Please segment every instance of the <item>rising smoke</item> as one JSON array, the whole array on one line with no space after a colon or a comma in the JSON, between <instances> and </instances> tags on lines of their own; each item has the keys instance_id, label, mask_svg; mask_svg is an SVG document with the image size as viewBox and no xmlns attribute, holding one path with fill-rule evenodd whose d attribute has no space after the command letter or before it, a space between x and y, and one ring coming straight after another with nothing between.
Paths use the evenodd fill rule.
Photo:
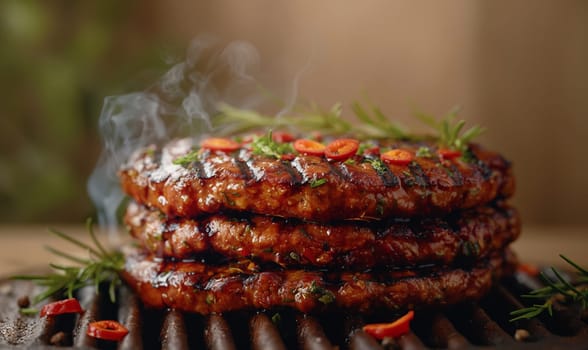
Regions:
<instances>
[{"instance_id":1,"label":"rising smoke","mask_svg":"<svg viewBox=\"0 0 588 350\"><path fill-rule=\"evenodd\" d=\"M88 192L97 210L99 224L114 233L118 227L117 211L124 198L117 176L117 171L136 150L151 144L160 144L175 138L190 136L196 144L204 136L215 132L212 122L219 102L246 108L253 108L262 103L262 95L258 93L259 84L255 77L259 69L260 55L252 44L242 41L235 41L223 46L214 38L207 36L194 39L187 48L185 59L174 64L155 84L144 91L106 98L99 119L99 129L103 143L103 149L95 169L88 182Z\"/></svg>"}]
</instances>

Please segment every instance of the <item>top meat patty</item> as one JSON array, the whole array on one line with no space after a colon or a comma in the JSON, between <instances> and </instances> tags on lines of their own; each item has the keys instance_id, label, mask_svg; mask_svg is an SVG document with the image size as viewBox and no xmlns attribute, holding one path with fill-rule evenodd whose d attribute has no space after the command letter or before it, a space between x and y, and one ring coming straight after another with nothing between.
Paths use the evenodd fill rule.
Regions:
<instances>
[{"instance_id":1,"label":"top meat patty","mask_svg":"<svg viewBox=\"0 0 588 350\"><path fill-rule=\"evenodd\" d=\"M415 155L424 147L431 151L424 156L417 156L407 165L389 164L369 154L358 154L345 161L335 161L319 156L296 154L286 160L254 153L246 146L232 152L200 150L189 164L177 165L173 161L193 151L191 141L185 139L173 141L162 148L150 146L135 153L119 172L123 191L142 204L157 208L168 216L195 217L203 214L227 211L242 211L282 217L290 217L319 222L330 222L336 220L377 220L393 216L398 217L448 213L458 209L470 208L487 203L498 197L510 197L514 191L514 179L510 163L497 153L486 150L477 145L469 145L468 160L461 158L445 159L437 155L434 142L396 142L386 146L405 150Z\"/></svg>"}]
</instances>

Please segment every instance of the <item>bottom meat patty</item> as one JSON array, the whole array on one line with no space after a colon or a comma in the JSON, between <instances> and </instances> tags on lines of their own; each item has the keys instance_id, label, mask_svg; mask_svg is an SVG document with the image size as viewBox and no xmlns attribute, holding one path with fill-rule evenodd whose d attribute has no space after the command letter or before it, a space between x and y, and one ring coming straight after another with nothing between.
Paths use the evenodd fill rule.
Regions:
<instances>
[{"instance_id":1,"label":"bottom meat patty","mask_svg":"<svg viewBox=\"0 0 588 350\"><path fill-rule=\"evenodd\" d=\"M376 266L406 267L427 264L451 265L455 263L473 262L505 247L519 236L521 227L518 211L501 202L449 215L444 218L426 218L376 223L345 222L333 224L321 224L253 215L237 218L224 215L214 215L197 219L175 218L169 219L156 210L151 210L134 202L129 205L125 217L126 224L130 232L145 248L158 257L180 259L197 258L212 251L232 259L245 257L265 262L272 262L288 267L317 267L362 270Z\"/></svg>"},{"instance_id":2,"label":"bottom meat patty","mask_svg":"<svg viewBox=\"0 0 588 350\"><path fill-rule=\"evenodd\" d=\"M206 314L248 309L265 309L279 307L290 307L305 313L331 309L367 312L382 309L406 309L448 305L481 298L491 287L494 280L502 275L510 263L505 254L499 254L478 263L470 269L455 268L451 269L435 268L427 270L398 270L375 272L334 272L295 270L263 270L251 260L242 260L231 265L213 266L196 261L188 262L157 260L144 254L136 248L126 248L126 265L122 275L125 280L136 292L146 306L156 308L171 308L193 313Z\"/></svg>"}]
</instances>

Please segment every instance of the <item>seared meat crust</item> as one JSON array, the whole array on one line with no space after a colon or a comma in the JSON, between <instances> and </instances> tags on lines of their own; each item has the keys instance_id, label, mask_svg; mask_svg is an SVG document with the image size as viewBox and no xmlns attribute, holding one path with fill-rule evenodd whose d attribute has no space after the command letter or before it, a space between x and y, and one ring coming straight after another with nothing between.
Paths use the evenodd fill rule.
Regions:
<instances>
[{"instance_id":1,"label":"seared meat crust","mask_svg":"<svg viewBox=\"0 0 588 350\"><path fill-rule=\"evenodd\" d=\"M202 151L198 159L185 167L173 164L173 160L188 153L191 145L184 139L167 145L163 150L151 147L136 153L119 172L123 191L139 202L159 209L168 216L193 217L230 210L322 222L341 220L370 220L386 218L448 213L458 209L470 208L487 203L498 197L509 197L514 191L514 179L509 162L496 153L485 150L476 145L470 145L471 161L441 159L435 155L431 157L417 157L407 166L390 165L362 156L355 156L351 162L333 162L321 157L300 155L291 160L282 160L253 154L246 149L231 153ZM426 143L398 143L397 146L414 152ZM431 142L430 149L436 150Z\"/></svg>"},{"instance_id":2,"label":"seared meat crust","mask_svg":"<svg viewBox=\"0 0 588 350\"><path fill-rule=\"evenodd\" d=\"M383 308L388 309L401 309L447 305L481 298L491 287L493 279L501 275L503 267L503 257L496 257L480 262L471 269L437 269L430 271L407 270L384 272L328 272L297 270L260 271L258 266L248 260L231 266L212 266L197 262L156 261L135 251L127 252L125 269L122 273L123 278L136 292L146 306L156 308L174 308L182 311L206 314L246 309L264 309L283 306L291 307L304 312L318 311L332 308L368 312Z\"/></svg>"},{"instance_id":3,"label":"seared meat crust","mask_svg":"<svg viewBox=\"0 0 588 350\"><path fill-rule=\"evenodd\" d=\"M265 216L253 215L237 218L224 215L212 215L198 220L179 218L167 219L156 210L151 210L132 202L127 209L125 220L130 232L145 248L158 257L181 259L197 258L212 251L233 259L248 257L260 262L274 262L286 267L302 267L307 266L351 270L363 270L368 268L388 266L397 268L430 264L446 265L469 262L486 257L492 252L501 250L517 238L520 232L520 217L515 209L503 203L479 207L442 218L407 219L374 224L345 222L331 225L310 223L294 220L277 219Z\"/></svg>"}]
</instances>

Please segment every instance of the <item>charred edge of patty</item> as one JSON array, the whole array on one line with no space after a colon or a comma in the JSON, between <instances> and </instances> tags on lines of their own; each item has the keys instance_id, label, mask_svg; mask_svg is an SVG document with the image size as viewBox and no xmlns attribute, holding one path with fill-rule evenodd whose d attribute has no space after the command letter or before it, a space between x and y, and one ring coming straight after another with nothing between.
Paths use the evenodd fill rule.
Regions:
<instances>
[{"instance_id":1,"label":"charred edge of patty","mask_svg":"<svg viewBox=\"0 0 588 350\"><path fill-rule=\"evenodd\" d=\"M395 310L419 307L424 308L450 305L465 301L477 300L487 293L494 281L509 270L510 260L506 255L511 253L499 254L480 262L470 269L442 269L423 274L411 275L412 271L399 272L401 276L390 273L386 274L306 271L302 270L272 271L257 271L245 261L241 264L221 267L212 267L205 264L158 261L131 250L127 255L127 265L122 275L125 280L138 294L146 306L156 308L174 308L182 311L206 314L242 310L284 307L292 308L306 313L333 310L350 310L368 313L382 308Z\"/></svg>"},{"instance_id":2,"label":"charred edge of patty","mask_svg":"<svg viewBox=\"0 0 588 350\"><path fill-rule=\"evenodd\" d=\"M518 211L502 202L452 214L444 218L394 219L384 223L346 222L327 225L255 215L214 215L197 219L168 218L155 210L150 210L136 203L131 203L127 209L125 221L131 235L138 239L142 246L151 253L161 258L184 259L204 259L213 264L224 263L228 260L246 257L261 263L274 263L284 267L333 268L348 270L361 270L377 266L389 268L406 268L430 264L457 266L467 266L514 241L520 234L521 226Z\"/></svg>"}]
</instances>

